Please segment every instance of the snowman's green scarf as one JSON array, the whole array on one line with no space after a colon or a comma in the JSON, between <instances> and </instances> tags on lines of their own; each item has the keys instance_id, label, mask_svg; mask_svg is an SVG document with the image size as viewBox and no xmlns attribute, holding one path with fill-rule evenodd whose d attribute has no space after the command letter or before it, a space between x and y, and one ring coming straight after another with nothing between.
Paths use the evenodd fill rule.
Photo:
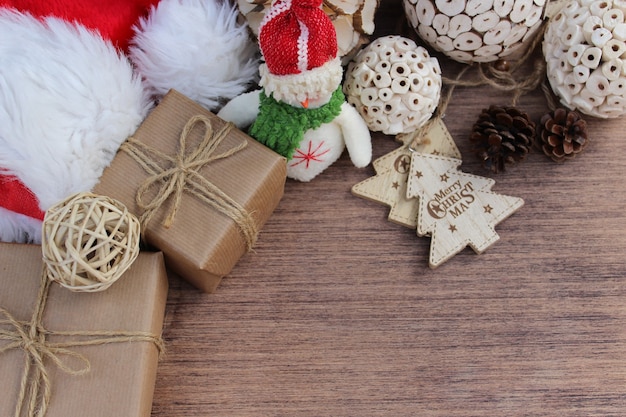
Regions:
<instances>
[{"instance_id":1,"label":"snowman's green scarf","mask_svg":"<svg viewBox=\"0 0 626 417\"><path fill-rule=\"evenodd\" d=\"M286 103L275 100L272 96L267 96L262 89L260 95L259 113L255 121L250 128L248 133L257 140L286 158L290 160L302 140L305 132L310 129L315 129L324 124L331 122L341 111L341 106L345 99L340 87L333 93L329 102L321 107L313 109L296 108Z\"/></svg>"}]
</instances>

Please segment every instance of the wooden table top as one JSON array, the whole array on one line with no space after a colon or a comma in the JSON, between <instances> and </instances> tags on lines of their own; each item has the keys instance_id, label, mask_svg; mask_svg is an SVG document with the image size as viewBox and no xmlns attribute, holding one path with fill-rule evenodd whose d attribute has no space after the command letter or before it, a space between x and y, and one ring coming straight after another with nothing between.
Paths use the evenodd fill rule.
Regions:
<instances>
[{"instance_id":1,"label":"wooden table top","mask_svg":"<svg viewBox=\"0 0 626 417\"><path fill-rule=\"evenodd\" d=\"M444 120L463 156L462 171L495 179L494 192L523 198L526 205L495 228L501 239L480 256L468 247L435 270L428 267L430 239L387 220L388 207L351 195L351 186L375 174L373 168L355 169L346 155L311 183L287 182L283 200L260 234L255 251L244 256L214 294L203 294L175 276L171 276L164 335L168 351L159 365L152 417L248 416L626 416L626 203L624 121L587 118L591 143L577 159L558 165L535 150L520 164L498 175L485 172L471 152L467 137L481 109L491 104L510 105L510 96L490 87L456 88ZM548 110L541 91L523 96L517 105L537 120ZM378 34L394 34L389 18L402 14L398 1L381 6ZM389 135L373 134L374 157L379 157L399 147ZM453 77L457 66L441 59L444 76Z\"/></svg>"}]
</instances>

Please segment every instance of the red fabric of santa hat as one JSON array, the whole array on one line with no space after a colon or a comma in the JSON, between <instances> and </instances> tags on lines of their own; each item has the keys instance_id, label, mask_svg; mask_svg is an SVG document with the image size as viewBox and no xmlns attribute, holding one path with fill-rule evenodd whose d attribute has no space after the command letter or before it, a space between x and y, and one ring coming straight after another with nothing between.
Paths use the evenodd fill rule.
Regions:
<instances>
[{"instance_id":1,"label":"red fabric of santa hat","mask_svg":"<svg viewBox=\"0 0 626 417\"><path fill-rule=\"evenodd\" d=\"M69 22L77 22L90 29L97 30L104 38L109 40L121 50L126 51L130 40L134 33L132 29L140 17L146 16L151 6L156 5L160 0L21 0L0 0L0 7L14 8L23 13L27 12L38 18L52 16L64 19Z\"/></svg>"}]
</instances>

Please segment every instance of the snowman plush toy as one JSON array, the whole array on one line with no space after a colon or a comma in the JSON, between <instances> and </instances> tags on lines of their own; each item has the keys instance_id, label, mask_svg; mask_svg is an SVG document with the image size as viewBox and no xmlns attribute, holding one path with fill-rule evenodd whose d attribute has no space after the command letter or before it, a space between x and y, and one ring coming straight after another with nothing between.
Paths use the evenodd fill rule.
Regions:
<instances>
[{"instance_id":1,"label":"snowman plush toy","mask_svg":"<svg viewBox=\"0 0 626 417\"><path fill-rule=\"evenodd\" d=\"M331 21L321 8L322 0L275 0L259 26L258 42L264 60L259 69L261 77L259 83L262 88L236 97L224 106L218 114L222 119L233 122L240 129L248 129L249 135L288 159L287 177L307 183L336 161L347 147L351 162L357 167L365 167L370 163L372 155L370 131L358 111L345 101L341 86L343 71L338 53L336 33Z\"/></svg>"}]
</instances>

